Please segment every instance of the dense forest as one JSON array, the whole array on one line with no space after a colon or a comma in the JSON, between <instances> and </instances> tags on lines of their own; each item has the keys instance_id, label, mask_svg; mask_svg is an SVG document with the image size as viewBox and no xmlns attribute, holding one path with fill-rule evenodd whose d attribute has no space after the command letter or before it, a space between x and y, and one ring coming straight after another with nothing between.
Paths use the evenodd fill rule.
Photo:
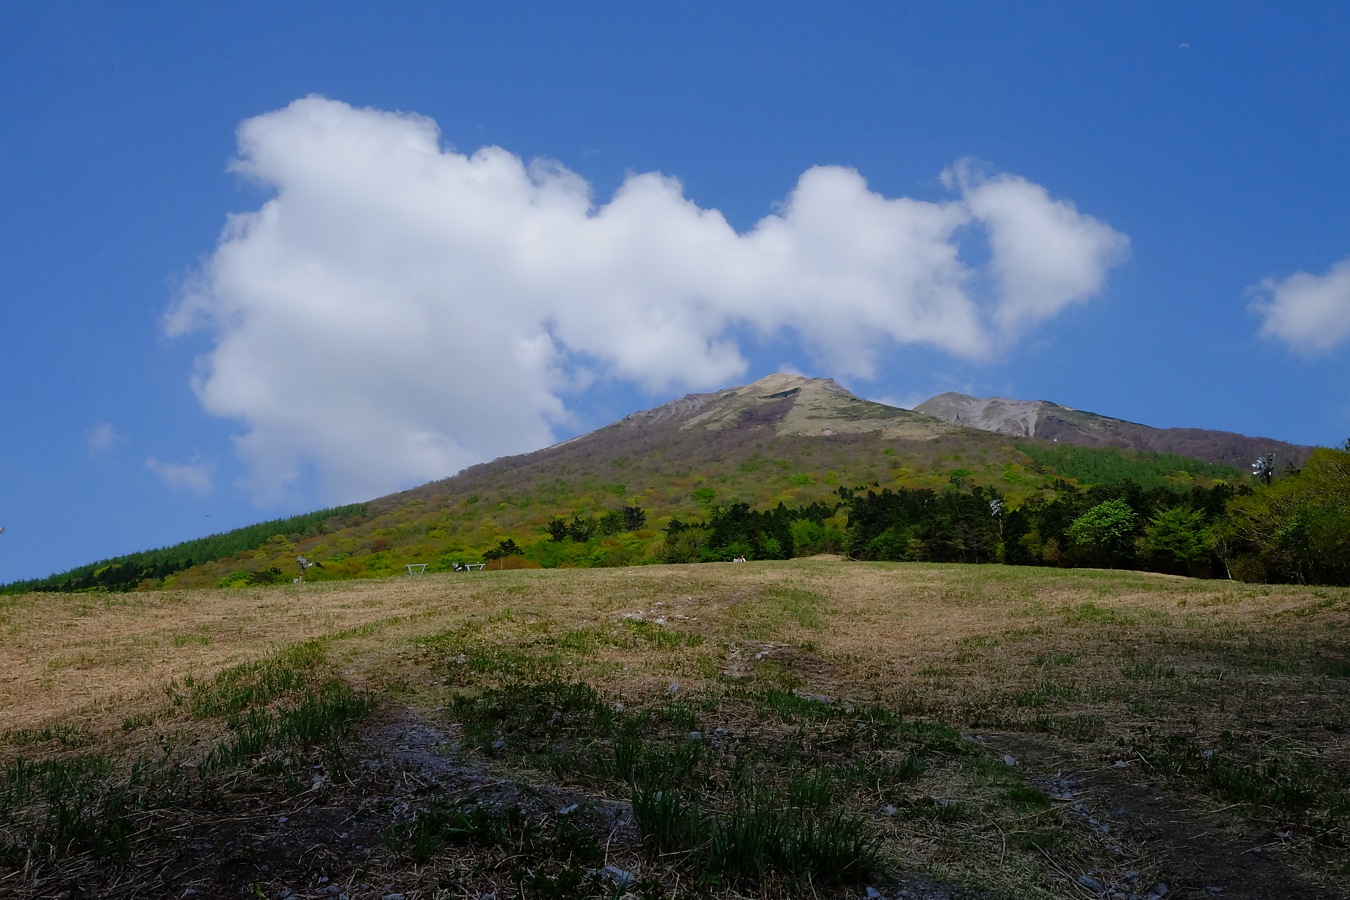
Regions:
<instances>
[{"instance_id":1,"label":"dense forest","mask_svg":"<svg viewBox=\"0 0 1350 900\"><path fill-rule=\"evenodd\" d=\"M260 523L163 548L139 552L82 566L61 574L7 584L0 588L5 594L39 591L133 590L142 585L162 582L165 578L206 561L223 559L254 550L277 536L293 540L330 532L358 523L367 512L366 504L353 504ZM270 583L290 579L291 575L271 566L238 581L252 583Z\"/></svg>"},{"instance_id":2,"label":"dense forest","mask_svg":"<svg viewBox=\"0 0 1350 900\"><path fill-rule=\"evenodd\" d=\"M1172 487L1185 486L1200 480L1214 481L1231 480L1236 473L1229 467L1167 453L1145 453L1133 452L1114 447L1092 447L1069 444L1021 442L1015 447L1029 457L1041 468L1081 484L1106 485L1131 480L1144 488Z\"/></svg>"},{"instance_id":3,"label":"dense forest","mask_svg":"<svg viewBox=\"0 0 1350 900\"><path fill-rule=\"evenodd\" d=\"M1008 508L996 491L985 488L869 492L850 499L846 549L853 558L969 562L1000 561L1014 565L1075 566L1139 569L1199 577L1230 577L1263 582L1350 585L1350 444L1340 449L1315 449L1301 470L1291 470L1267 484L1226 483L1146 488L1132 478L1084 489L1059 480L1052 495L1031 496L1015 508Z\"/></svg>"},{"instance_id":4,"label":"dense forest","mask_svg":"<svg viewBox=\"0 0 1350 900\"><path fill-rule=\"evenodd\" d=\"M1287 583L1350 585L1350 441L1342 450L1316 449L1301 470L1290 470L1267 485L1218 481L1207 487L1171 480L1147 488L1133 478L1083 488L1061 478L1052 489L1011 508L996 489L954 482L945 488L839 489L840 503L834 508L818 503L792 511L782 506L758 513L742 506L713 510L706 521L689 523L673 520L667 528L663 561L686 562L743 557L769 559L840 549L852 559L1138 569L1196 577ZM842 533L827 541L828 523L841 508L848 516ZM793 540L811 534L816 540Z\"/></svg>"}]
</instances>

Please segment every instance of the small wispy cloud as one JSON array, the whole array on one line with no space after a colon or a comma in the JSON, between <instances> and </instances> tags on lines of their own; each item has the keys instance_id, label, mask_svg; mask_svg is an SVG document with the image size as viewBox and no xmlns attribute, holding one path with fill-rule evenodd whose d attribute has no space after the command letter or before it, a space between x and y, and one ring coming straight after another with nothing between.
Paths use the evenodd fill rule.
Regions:
<instances>
[{"instance_id":1,"label":"small wispy cloud","mask_svg":"<svg viewBox=\"0 0 1350 900\"><path fill-rule=\"evenodd\" d=\"M102 454L111 450L119 443L126 439L119 434L111 423L101 422L86 431L85 438L86 445L90 453L94 455Z\"/></svg>"},{"instance_id":2,"label":"small wispy cloud","mask_svg":"<svg viewBox=\"0 0 1350 900\"><path fill-rule=\"evenodd\" d=\"M1263 337L1281 341L1293 351L1308 355L1319 355L1328 353L1350 340L1350 257L1335 264L1322 276L1300 271L1282 280L1269 278L1249 289L1250 308L1264 319L1259 333Z\"/></svg>"},{"instance_id":3,"label":"small wispy cloud","mask_svg":"<svg viewBox=\"0 0 1350 900\"><path fill-rule=\"evenodd\" d=\"M175 463L162 461L152 455L146 459L146 467L153 472L170 487L205 494L211 492L214 463L195 456L187 462Z\"/></svg>"}]
</instances>

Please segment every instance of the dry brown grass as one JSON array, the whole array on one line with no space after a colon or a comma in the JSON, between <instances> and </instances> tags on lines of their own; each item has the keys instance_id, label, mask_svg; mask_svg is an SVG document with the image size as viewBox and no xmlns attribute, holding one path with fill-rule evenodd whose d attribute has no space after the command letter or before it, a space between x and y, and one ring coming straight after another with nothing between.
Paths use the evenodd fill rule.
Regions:
<instances>
[{"instance_id":1,"label":"dry brown grass","mask_svg":"<svg viewBox=\"0 0 1350 900\"><path fill-rule=\"evenodd\" d=\"M173 679L201 677L299 641L335 636L356 669L377 677L393 649L421 635L510 614L516 621L566 629L596 627L634 614L713 638L703 653L732 654L742 646L810 644L818 666L798 661L806 688L824 694L893 699L921 689L938 706L971 699L972 684L994 689L1036 667L1033 660L1058 651L1078 654L1071 667L1079 680L1107 686L1119 683L1120 662L1182 642L1201 640L1235 643L1260 635L1275 653L1309 643L1342 641L1350 621L1350 591L1196 581L1144 573L1028 570L985 567L856 564L809 559L785 565L763 563L435 575L272 588L76 596L41 594L7 599L0 613L0 732L81 718L97 729L100 715L119 716L122 706L158 696ZM819 597L816 626L808 627L770 595L779 588ZM1183 668L1207 665L1207 655L1185 652L1178 661ZM640 671L643 658L627 658L610 648L611 661ZM923 671L948 670L949 676L924 676Z\"/></svg>"},{"instance_id":2,"label":"dry brown grass","mask_svg":"<svg viewBox=\"0 0 1350 900\"><path fill-rule=\"evenodd\" d=\"M1350 771L1344 730L1350 726L1350 591L1205 582L1137 573L849 563L819 558L792 562L452 574L261 589L80 596L37 595L8 599L0 610L0 734L72 724L91 736L114 735L129 716L168 716L164 689L188 676L200 679L300 641L322 639L336 668L346 680L384 693L385 704L432 712L446 703L446 637L476 626L475 640L523 656L544 656L564 679L583 679L606 695L641 702L664 696L672 681L688 696L711 695L732 685L780 686L846 703L876 703L914 718L948 723L982 740L994 760L1009 751L1034 784L1070 769L1089 780L1124 757L1132 767L1116 790L1174 790L1199 812L1233 805L1141 765L1153 734L1177 734L1208 748L1227 732L1335 770ZM1161 876L1178 861L1139 838L1082 834L1063 839L1055 856L1008 843L1018 819L1005 811L941 824L882 819L888 851L903 863L945 878L1027 896L1060 895L1051 886L1064 872L1105 871L1111 859ZM977 810L994 809L999 801L962 769L925 775L916 797L959 797ZM1275 838L1280 861L1315 897L1329 857L1310 840ZM701 636L702 643L668 652L603 636L622 634L626 617ZM1261 827L1273 834L1283 826L1227 814L1234 854L1244 853ZM33 745L10 742L0 753L32 753ZM1030 830L1044 815L1027 813Z\"/></svg>"}]
</instances>

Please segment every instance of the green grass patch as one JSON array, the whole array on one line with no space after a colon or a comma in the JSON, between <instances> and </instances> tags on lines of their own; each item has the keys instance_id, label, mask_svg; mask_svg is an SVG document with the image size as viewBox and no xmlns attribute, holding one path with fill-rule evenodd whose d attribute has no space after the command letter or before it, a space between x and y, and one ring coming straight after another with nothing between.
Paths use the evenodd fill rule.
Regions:
<instances>
[{"instance_id":1,"label":"green grass patch","mask_svg":"<svg viewBox=\"0 0 1350 900\"><path fill-rule=\"evenodd\" d=\"M236 788L254 778L289 773L308 775L317 752L332 773L342 770L343 746L356 723L373 709L373 700L318 669L320 656L314 644L299 644L270 659L228 669L209 680L186 679L170 691L171 705L195 719L222 717L225 737L202 749L196 741L169 734L159 736L156 749L115 756L98 752L33 759L15 757L0 772L0 860L50 863L83 853L99 857L125 857L132 852L134 838L144 837L147 817L159 810L183 810L213 803L227 782ZM128 719L121 731L132 732L142 723ZM32 736L45 741L48 734L39 731ZM60 729L52 729L51 737L60 739Z\"/></svg>"},{"instance_id":2,"label":"green grass patch","mask_svg":"<svg viewBox=\"0 0 1350 900\"><path fill-rule=\"evenodd\" d=\"M1342 767L1324 764L1318 759L1284 751L1268 742L1258 743L1227 732L1212 741L1202 741L1192 735L1145 730L1126 741L1127 747L1153 770L1175 782L1191 785L1225 802L1242 805L1255 818L1302 830L1316 843L1335 848L1350 847L1350 773Z\"/></svg>"}]
</instances>

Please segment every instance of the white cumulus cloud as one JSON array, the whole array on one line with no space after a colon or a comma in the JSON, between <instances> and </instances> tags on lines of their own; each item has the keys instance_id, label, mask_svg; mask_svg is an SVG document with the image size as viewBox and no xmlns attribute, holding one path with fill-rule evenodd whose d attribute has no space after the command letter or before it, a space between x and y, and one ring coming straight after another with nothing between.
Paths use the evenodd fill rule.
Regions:
<instances>
[{"instance_id":1,"label":"white cumulus cloud","mask_svg":"<svg viewBox=\"0 0 1350 900\"><path fill-rule=\"evenodd\" d=\"M776 211L740 234L718 213L687 198L679 181L657 173L632 174L608 201L598 204L587 181L555 162L528 162L497 146L466 154L445 146L431 120L310 97L241 124L234 170L273 192L259 210L231 216L217 246L165 316L170 335L208 329L215 346L200 359L193 385L206 411L242 423L236 445L258 499L275 498L310 476L326 501L359 499L449 474L468 464L545 445L568 416L565 397L596 378L620 379L655 393L725 387L747 371L740 340L786 338L804 347L831 376L871 378L897 346L920 344L974 359L1101 290L1107 272L1127 255L1128 239L1032 183L1012 175L975 176L964 162L943 174L952 196L942 203L881 196L854 169L820 165L805 172ZM963 261L960 243L973 233L989 242L988 263Z\"/></svg>"},{"instance_id":2,"label":"white cumulus cloud","mask_svg":"<svg viewBox=\"0 0 1350 900\"><path fill-rule=\"evenodd\" d=\"M1005 332L1014 336L1101 291L1108 271L1126 260L1129 253L1129 239L1097 219L1078 212L1070 201L1054 201L1044 188L1015 175L984 176L966 161L943 172L943 184L960 189L971 215L987 230L992 259L990 265L1000 293L993 320Z\"/></svg>"},{"instance_id":3,"label":"white cumulus cloud","mask_svg":"<svg viewBox=\"0 0 1350 900\"><path fill-rule=\"evenodd\" d=\"M1300 271L1283 280L1267 279L1249 290L1252 309L1264 319L1260 332L1263 337L1279 340L1295 351L1312 355L1330 352L1350 339L1350 257L1333 265L1326 274L1320 276Z\"/></svg>"}]
</instances>

